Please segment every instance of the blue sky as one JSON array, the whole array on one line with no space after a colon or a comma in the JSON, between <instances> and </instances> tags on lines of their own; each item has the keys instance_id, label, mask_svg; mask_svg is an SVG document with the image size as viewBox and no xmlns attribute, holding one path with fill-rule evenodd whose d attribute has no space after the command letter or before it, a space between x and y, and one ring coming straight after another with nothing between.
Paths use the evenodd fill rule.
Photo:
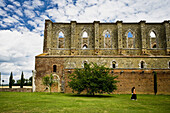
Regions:
<instances>
[{"instance_id":1,"label":"blue sky","mask_svg":"<svg viewBox=\"0 0 170 113\"><path fill-rule=\"evenodd\" d=\"M35 67L35 56L42 53L43 42L44 24L44 19L50 19L54 22L68 22L72 20L75 20L79 22L91 22L95 21L108 22L116 22L117 20L121 20L125 22L138 22L141 20L145 20L148 22L162 22L165 20L170 20L170 1L166 0L162 1L163 0L0 0L0 71L2 75L2 79L4 79L7 84L11 70L14 74L14 79L20 79L21 72L24 71L25 78L29 78L32 74L31 72Z\"/></svg>"}]
</instances>

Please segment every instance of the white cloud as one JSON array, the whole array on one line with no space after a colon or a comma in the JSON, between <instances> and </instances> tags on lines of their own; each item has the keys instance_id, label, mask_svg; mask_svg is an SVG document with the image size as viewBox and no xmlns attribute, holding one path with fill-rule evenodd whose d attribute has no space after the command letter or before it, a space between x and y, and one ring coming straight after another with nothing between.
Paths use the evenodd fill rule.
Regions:
<instances>
[{"instance_id":1,"label":"white cloud","mask_svg":"<svg viewBox=\"0 0 170 113\"><path fill-rule=\"evenodd\" d=\"M15 1L14 3L13 1L13 4L19 7L20 6L21 6L19 2Z\"/></svg>"},{"instance_id":2,"label":"white cloud","mask_svg":"<svg viewBox=\"0 0 170 113\"><path fill-rule=\"evenodd\" d=\"M16 9L15 11L19 16L23 16L22 10L20 9Z\"/></svg>"},{"instance_id":3,"label":"white cloud","mask_svg":"<svg viewBox=\"0 0 170 113\"><path fill-rule=\"evenodd\" d=\"M36 29L37 25L35 22L31 21L27 21L28 25L29 23L30 25L35 27Z\"/></svg>"},{"instance_id":4,"label":"white cloud","mask_svg":"<svg viewBox=\"0 0 170 113\"><path fill-rule=\"evenodd\" d=\"M7 12L1 9L0 10L0 16L7 16Z\"/></svg>"},{"instance_id":5,"label":"white cloud","mask_svg":"<svg viewBox=\"0 0 170 113\"><path fill-rule=\"evenodd\" d=\"M8 18L4 18L3 20L5 23L5 24L9 23L7 24L15 24L13 23L18 22L18 20L12 17L6 17Z\"/></svg>"},{"instance_id":6,"label":"white cloud","mask_svg":"<svg viewBox=\"0 0 170 113\"><path fill-rule=\"evenodd\" d=\"M34 70L35 63L34 65L35 60L35 56L41 53L42 53L42 43L43 39L38 33L26 32L21 33L16 31L2 30L0 32L1 41L0 42L0 49L1 53L0 58L0 68L2 73L8 73L10 74L11 70L14 74L19 73L21 73L21 71L27 72L28 73L29 71L29 76L31 76L31 70Z\"/></svg>"},{"instance_id":7,"label":"white cloud","mask_svg":"<svg viewBox=\"0 0 170 113\"><path fill-rule=\"evenodd\" d=\"M65 7L66 13L66 15L71 15L69 16L76 15L77 15L79 10L81 10L79 8L71 4Z\"/></svg>"},{"instance_id":8,"label":"white cloud","mask_svg":"<svg viewBox=\"0 0 170 113\"><path fill-rule=\"evenodd\" d=\"M35 13L31 10L25 9L24 12L27 17L31 18L35 17Z\"/></svg>"},{"instance_id":9,"label":"white cloud","mask_svg":"<svg viewBox=\"0 0 170 113\"><path fill-rule=\"evenodd\" d=\"M14 10L16 9L16 7L12 5L7 5L8 8Z\"/></svg>"},{"instance_id":10,"label":"white cloud","mask_svg":"<svg viewBox=\"0 0 170 113\"><path fill-rule=\"evenodd\" d=\"M5 0L0 0L0 6L5 7L6 5L7 4L3 1Z\"/></svg>"},{"instance_id":11,"label":"white cloud","mask_svg":"<svg viewBox=\"0 0 170 113\"><path fill-rule=\"evenodd\" d=\"M34 9L34 8L31 3L31 1L24 1L23 5L22 6L30 10L33 9Z\"/></svg>"},{"instance_id":12,"label":"white cloud","mask_svg":"<svg viewBox=\"0 0 170 113\"><path fill-rule=\"evenodd\" d=\"M40 7L44 5L44 2L39 0L33 0L32 3L32 5L35 7L33 8L37 8Z\"/></svg>"}]
</instances>

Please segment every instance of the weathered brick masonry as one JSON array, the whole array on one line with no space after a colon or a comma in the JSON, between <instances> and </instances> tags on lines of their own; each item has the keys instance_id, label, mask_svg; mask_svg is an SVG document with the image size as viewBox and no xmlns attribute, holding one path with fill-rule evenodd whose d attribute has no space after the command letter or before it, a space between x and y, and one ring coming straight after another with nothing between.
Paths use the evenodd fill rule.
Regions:
<instances>
[{"instance_id":1,"label":"weathered brick masonry","mask_svg":"<svg viewBox=\"0 0 170 113\"><path fill-rule=\"evenodd\" d=\"M137 23L123 23L122 21L118 21L115 23L102 23L95 21L92 23L77 23L76 21L72 21L69 23L54 23L49 20L46 20L45 24L43 54L36 56L35 68L36 72L35 81L36 88L35 91L47 91L45 86L42 83L42 77L52 72L59 84L53 86L52 92L63 92L68 93L72 91L67 85L68 77L67 75L73 72L75 68L83 68L85 62L94 62L99 64L104 64L111 69L111 73L115 76L118 75L119 84L117 82L118 89L113 93L130 93L131 88L134 86L136 87L137 93L144 94L154 94L154 84L153 71L157 72L158 94L170 94L170 29L170 25L169 21L165 21L162 23L147 23L144 21Z\"/></svg>"}]
</instances>

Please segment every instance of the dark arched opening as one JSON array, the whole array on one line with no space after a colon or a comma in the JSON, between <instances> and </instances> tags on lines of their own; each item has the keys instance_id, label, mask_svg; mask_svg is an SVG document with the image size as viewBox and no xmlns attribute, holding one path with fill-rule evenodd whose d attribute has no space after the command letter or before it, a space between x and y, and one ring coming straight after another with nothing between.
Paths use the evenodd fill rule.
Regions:
<instances>
[{"instance_id":1,"label":"dark arched opening","mask_svg":"<svg viewBox=\"0 0 170 113\"><path fill-rule=\"evenodd\" d=\"M53 72L56 72L57 70L57 66L55 65L53 65Z\"/></svg>"}]
</instances>

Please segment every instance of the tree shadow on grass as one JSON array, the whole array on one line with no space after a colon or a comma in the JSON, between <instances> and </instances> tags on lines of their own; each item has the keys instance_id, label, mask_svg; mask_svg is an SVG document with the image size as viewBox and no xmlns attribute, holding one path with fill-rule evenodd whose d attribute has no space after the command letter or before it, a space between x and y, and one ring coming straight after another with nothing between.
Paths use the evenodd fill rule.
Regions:
<instances>
[{"instance_id":1,"label":"tree shadow on grass","mask_svg":"<svg viewBox=\"0 0 170 113\"><path fill-rule=\"evenodd\" d=\"M66 94L66 96L73 97L89 97L102 98L115 98L115 96L111 95L92 95L78 94Z\"/></svg>"}]
</instances>

